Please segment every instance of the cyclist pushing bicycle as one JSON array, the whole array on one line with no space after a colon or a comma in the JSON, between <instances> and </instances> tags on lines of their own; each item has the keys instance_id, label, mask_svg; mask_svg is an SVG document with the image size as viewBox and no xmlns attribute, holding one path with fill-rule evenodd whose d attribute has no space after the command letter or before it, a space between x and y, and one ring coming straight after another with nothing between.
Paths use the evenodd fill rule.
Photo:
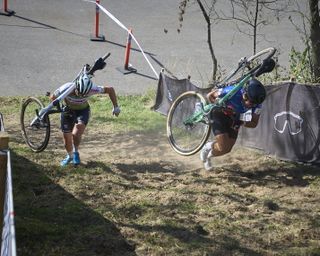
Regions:
<instances>
[{"instance_id":1,"label":"cyclist pushing bicycle","mask_svg":"<svg viewBox=\"0 0 320 256\"><path fill-rule=\"evenodd\" d=\"M66 166L71 163L79 166L80 162L79 148L82 136L89 121L90 115L90 106L88 102L89 97L95 94L108 94L113 106L112 115L118 116L121 111L117 101L117 97L114 88L109 86L99 86L93 83L91 80L92 75L88 72L90 69L89 64L84 67L85 71L73 82L67 83L59 87L49 98L53 101L56 99L71 87L75 85L75 87L64 99L63 110L61 113L61 130L63 134L63 139L67 155L61 162L61 166Z\"/></svg>"},{"instance_id":2,"label":"cyclist pushing bicycle","mask_svg":"<svg viewBox=\"0 0 320 256\"><path fill-rule=\"evenodd\" d=\"M188 156L196 153L200 150L200 158L204 164L206 170L213 170L212 158L229 153L232 149L237 139L240 126L251 128L255 128L258 124L262 107L262 104L266 97L266 91L263 85L257 78L261 75L272 71L275 66L275 62L272 57L277 49L271 47L263 50L252 56L243 58L238 62L238 67L227 76L219 85L206 95L206 98L200 93L193 91L187 91L176 98L172 104L168 113L167 124L167 136L170 144L175 151L181 155ZM213 141L207 142L210 134L211 129L214 137Z\"/></svg>"}]
</instances>

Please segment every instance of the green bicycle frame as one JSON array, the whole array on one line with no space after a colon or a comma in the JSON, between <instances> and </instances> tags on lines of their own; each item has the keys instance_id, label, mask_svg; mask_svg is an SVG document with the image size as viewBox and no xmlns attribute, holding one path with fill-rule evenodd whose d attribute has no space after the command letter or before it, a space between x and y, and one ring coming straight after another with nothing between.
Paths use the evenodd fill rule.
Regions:
<instances>
[{"instance_id":1,"label":"green bicycle frame","mask_svg":"<svg viewBox=\"0 0 320 256\"><path fill-rule=\"evenodd\" d=\"M196 112L191 116L187 118L183 121L184 125L192 125L199 122L203 121L204 116L209 114L214 108L219 108L223 107L225 102L229 100L244 86L247 81L251 78L252 74L248 74L237 84L236 84L234 88L229 91L225 96L220 99L219 99L217 103L211 103L207 104L200 110Z\"/></svg>"}]
</instances>

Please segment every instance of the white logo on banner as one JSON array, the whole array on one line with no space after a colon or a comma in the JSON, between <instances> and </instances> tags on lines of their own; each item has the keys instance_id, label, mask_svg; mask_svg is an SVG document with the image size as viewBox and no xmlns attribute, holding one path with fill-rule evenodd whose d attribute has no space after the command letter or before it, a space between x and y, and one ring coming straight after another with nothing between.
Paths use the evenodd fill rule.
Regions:
<instances>
[{"instance_id":1,"label":"white logo on banner","mask_svg":"<svg viewBox=\"0 0 320 256\"><path fill-rule=\"evenodd\" d=\"M168 91L168 97L169 101L171 101L172 103L173 99L172 96L169 90Z\"/></svg>"},{"instance_id":2,"label":"white logo on banner","mask_svg":"<svg viewBox=\"0 0 320 256\"><path fill-rule=\"evenodd\" d=\"M295 135L301 132L302 128L303 119L298 115L290 111L283 111L279 113L277 113L274 117L274 128L280 133L284 133L285 130L288 125L289 134L290 133L291 135ZM282 128L278 128L281 127L281 121L279 121L280 117L289 115L293 117L295 125L295 127L293 127L291 126L286 118L283 124Z\"/></svg>"}]
</instances>

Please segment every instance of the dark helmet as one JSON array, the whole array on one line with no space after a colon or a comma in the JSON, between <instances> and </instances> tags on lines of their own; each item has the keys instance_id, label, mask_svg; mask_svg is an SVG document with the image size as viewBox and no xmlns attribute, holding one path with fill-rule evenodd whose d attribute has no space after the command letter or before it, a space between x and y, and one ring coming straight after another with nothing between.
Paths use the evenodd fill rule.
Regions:
<instances>
[{"instance_id":1,"label":"dark helmet","mask_svg":"<svg viewBox=\"0 0 320 256\"><path fill-rule=\"evenodd\" d=\"M266 96L266 91L262 83L256 79L252 78L254 79L249 80L247 83L244 87L244 91L247 95L248 99L254 104L260 104L265 100Z\"/></svg>"}]
</instances>

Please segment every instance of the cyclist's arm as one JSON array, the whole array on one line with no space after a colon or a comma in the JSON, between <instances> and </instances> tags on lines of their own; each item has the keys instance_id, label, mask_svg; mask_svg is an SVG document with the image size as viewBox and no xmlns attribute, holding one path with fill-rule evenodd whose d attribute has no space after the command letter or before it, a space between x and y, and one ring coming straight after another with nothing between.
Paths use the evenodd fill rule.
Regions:
<instances>
[{"instance_id":1,"label":"cyclist's arm","mask_svg":"<svg viewBox=\"0 0 320 256\"><path fill-rule=\"evenodd\" d=\"M50 100L53 101L57 98L54 94L51 93L49 96Z\"/></svg>"},{"instance_id":2,"label":"cyclist's arm","mask_svg":"<svg viewBox=\"0 0 320 256\"><path fill-rule=\"evenodd\" d=\"M105 86L104 89L104 93L109 95L111 101L114 107L118 107L117 98L115 91L113 87Z\"/></svg>"},{"instance_id":3,"label":"cyclist's arm","mask_svg":"<svg viewBox=\"0 0 320 256\"><path fill-rule=\"evenodd\" d=\"M261 112L262 105L260 104L258 105L254 108L252 110L252 114L251 121L245 122L243 122L243 125L248 128L255 128L258 124Z\"/></svg>"},{"instance_id":4,"label":"cyclist's arm","mask_svg":"<svg viewBox=\"0 0 320 256\"><path fill-rule=\"evenodd\" d=\"M208 102L214 103L219 96L220 96L221 92L221 90L219 89L215 89L217 90L214 90L207 94L207 99L210 101Z\"/></svg>"},{"instance_id":5,"label":"cyclist's arm","mask_svg":"<svg viewBox=\"0 0 320 256\"><path fill-rule=\"evenodd\" d=\"M260 114L253 113L252 116L252 117L251 121L247 122L243 122L243 126L247 128L255 128L258 124L260 116Z\"/></svg>"},{"instance_id":6,"label":"cyclist's arm","mask_svg":"<svg viewBox=\"0 0 320 256\"><path fill-rule=\"evenodd\" d=\"M109 86L105 86L104 89L104 93L109 95L109 97L113 105L113 107L112 114L116 116L118 116L119 115L121 111L119 106L118 105L117 98L114 88Z\"/></svg>"}]
</instances>

